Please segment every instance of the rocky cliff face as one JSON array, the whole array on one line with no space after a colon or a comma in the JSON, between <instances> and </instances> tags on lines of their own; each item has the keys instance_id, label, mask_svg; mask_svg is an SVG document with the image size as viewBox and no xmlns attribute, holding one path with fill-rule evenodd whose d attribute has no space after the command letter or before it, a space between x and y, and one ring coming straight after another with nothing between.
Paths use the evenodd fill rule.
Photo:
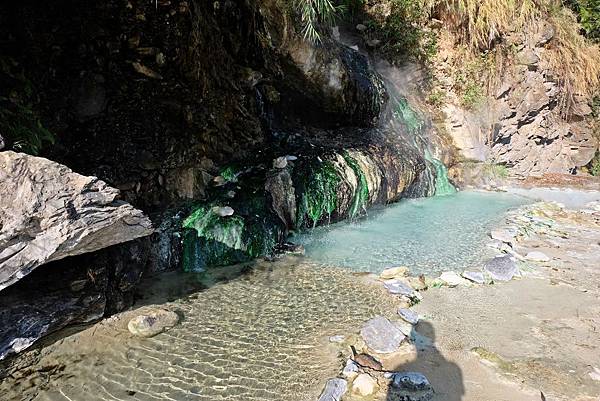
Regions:
<instances>
[{"instance_id":1,"label":"rocky cliff face","mask_svg":"<svg viewBox=\"0 0 600 401\"><path fill-rule=\"evenodd\" d=\"M117 199L118 191L94 177L86 177L75 173L66 167L46 159L8 151L0 153L0 291L26 276L38 266L68 257L91 252L152 234L151 221L139 210L124 202Z\"/></svg>"},{"instance_id":2,"label":"rocky cliff face","mask_svg":"<svg viewBox=\"0 0 600 401\"><path fill-rule=\"evenodd\" d=\"M465 159L503 164L510 169L510 173L519 177L535 176L547 173L559 173L574 174L589 163L599 146L594 133L589 98L575 97L567 113L564 109L564 90L559 84L561 77L556 76L549 62L548 48L554 39L554 29L550 24L541 22L526 32L513 32L505 38L507 45L515 52L507 56L504 65L494 66L496 77L489 96L484 97L480 103L470 108L463 107L457 97L451 97L443 106L445 117L444 126ZM447 40L442 43L442 51L436 61L442 87L450 93L457 84L456 78L461 76L452 65L459 56Z\"/></svg>"},{"instance_id":3,"label":"rocky cliff face","mask_svg":"<svg viewBox=\"0 0 600 401\"><path fill-rule=\"evenodd\" d=\"M32 2L2 5L6 12L0 13L0 34L12 69L0 71L18 97L22 75L38 96L32 105L41 116L41 122L56 134L56 143L42 153L84 174L93 174L104 180L82 176L57 163L8 151L0 154L0 194L6 203L0 211L0 283L0 311L3 321L20 322L0 330L0 358L28 347L39 338L71 323L89 321L129 305L134 287L144 272L185 267L191 271L271 254L291 231L361 215L368 206L396 201L402 197L429 195L434 191L435 169L415 140L408 121L389 112L387 89L368 57L327 37L318 47L300 39L288 14L278 1L185 1L146 3L111 1L90 5L64 0L51 6ZM118 193L120 188L122 198L153 214L160 231L148 239L117 247L110 246L152 233L150 222L141 212L116 198Z\"/></svg>"}]
</instances>

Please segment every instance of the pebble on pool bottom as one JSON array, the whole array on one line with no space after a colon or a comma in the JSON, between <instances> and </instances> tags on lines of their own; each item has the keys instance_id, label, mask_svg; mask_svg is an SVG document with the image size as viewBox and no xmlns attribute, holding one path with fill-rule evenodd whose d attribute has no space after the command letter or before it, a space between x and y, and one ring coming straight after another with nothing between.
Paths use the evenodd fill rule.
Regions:
<instances>
[{"instance_id":1,"label":"pebble on pool bottom","mask_svg":"<svg viewBox=\"0 0 600 401\"><path fill-rule=\"evenodd\" d=\"M131 319L128 324L128 329L133 335L141 337L152 337L176 325L179 321L179 316L177 313L163 309L155 309L143 313Z\"/></svg>"}]
</instances>

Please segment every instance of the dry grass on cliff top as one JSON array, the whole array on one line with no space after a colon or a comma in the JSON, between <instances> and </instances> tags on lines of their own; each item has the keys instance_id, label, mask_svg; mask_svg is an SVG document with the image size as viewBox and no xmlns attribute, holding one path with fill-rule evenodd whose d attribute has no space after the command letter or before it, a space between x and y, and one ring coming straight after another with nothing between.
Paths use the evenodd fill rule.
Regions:
<instances>
[{"instance_id":1,"label":"dry grass on cliff top","mask_svg":"<svg viewBox=\"0 0 600 401\"><path fill-rule=\"evenodd\" d=\"M571 11L561 7L550 14L550 21L555 29L555 38L548 44L548 60L552 69L558 73L559 83L563 89L560 106L565 115L569 115L577 94L589 100L600 91L600 49L599 45L593 45L580 34L580 27Z\"/></svg>"},{"instance_id":2,"label":"dry grass on cliff top","mask_svg":"<svg viewBox=\"0 0 600 401\"><path fill-rule=\"evenodd\" d=\"M580 34L581 28L572 12L558 0L423 0L434 15L439 16L459 38L461 42L477 54L492 48L497 40L511 32L534 32L534 23L544 20L550 22L554 28L554 37L546 46L547 51L544 56L561 88L560 108L565 116L570 115L577 95L589 100L600 91L600 46L592 43Z\"/></svg>"}]
</instances>

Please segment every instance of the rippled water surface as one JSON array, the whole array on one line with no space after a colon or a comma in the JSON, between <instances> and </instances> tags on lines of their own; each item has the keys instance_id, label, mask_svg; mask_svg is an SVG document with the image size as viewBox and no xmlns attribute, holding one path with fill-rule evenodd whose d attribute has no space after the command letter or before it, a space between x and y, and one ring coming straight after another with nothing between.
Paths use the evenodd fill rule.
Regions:
<instances>
[{"instance_id":1,"label":"rippled water surface","mask_svg":"<svg viewBox=\"0 0 600 401\"><path fill-rule=\"evenodd\" d=\"M292 238L292 241L303 244L310 259L328 265L348 267L358 271L379 272L386 268L404 265L410 268L413 274L426 273L432 274L437 272L449 270L461 271L466 268L479 266L486 253L486 245L490 229L500 222L505 212L528 202L523 198L508 194L476 192L462 192L453 195L410 200L405 200L380 210L370 211L368 217L352 223L340 223L312 230L308 233Z\"/></svg>"},{"instance_id":2,"label":"rippled water surface","mask_svg":"<svg viewBox=\"0 0 600 401\"><path fill-rule=\"evenodd\" d=\"M341 270L317 267L295 258L288 257L273 263L264 263L255 269L225 282L210 283L210 289L198 290L197 276L163 276L151 288L143 290L147 302L167 302L167 307L181 311L185 319L170 331L148 339L133 338L126 329L127 321L132 315L106 321L84 331L61 340L44 350L46 354L36 368L43 371L17 383L7 381L0 385L0 393L10 399L58 400L240 400L290 400L315 400L327 378L338 374L341 366L338 351L328 340L327 336L358 331L362 323L376 314L394 315L395 301L366 277Z\"/></svg>"}]
</instances>

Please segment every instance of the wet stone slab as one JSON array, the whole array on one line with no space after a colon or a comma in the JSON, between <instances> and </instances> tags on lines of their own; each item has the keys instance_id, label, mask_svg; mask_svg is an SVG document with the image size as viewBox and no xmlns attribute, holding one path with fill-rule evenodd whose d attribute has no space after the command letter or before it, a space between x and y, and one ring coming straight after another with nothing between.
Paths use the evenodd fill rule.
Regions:
<instances>
[{"instance_id":1,"label":"wet stone slab","mask_svg":"<svg viewBox=\"0 0 600 401\"><path fill-rule=\"evenodd\" d=\"M367 322L360 332L363 339L370 349L377 353L391 353L397 351L401 344L406 338L405 334L395 325L391 321L386 318L381 316L377 316Z\"/></svg>"}]
</instances>

